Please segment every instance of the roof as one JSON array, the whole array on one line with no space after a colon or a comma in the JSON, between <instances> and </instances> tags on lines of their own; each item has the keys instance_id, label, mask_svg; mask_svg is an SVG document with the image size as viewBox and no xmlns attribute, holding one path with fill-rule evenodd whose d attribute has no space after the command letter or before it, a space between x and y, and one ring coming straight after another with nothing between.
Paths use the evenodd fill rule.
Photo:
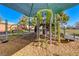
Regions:
<instances>
[{"instance_id":1,"label":"roof","mask_svg":"<svg viewBox=\"0 0 79 59\"><path fill-rule=\"evenodd\" d=\"M17 11L26 15L26 16L30 16L30 17L35 15L36 14L38 10L43 9L51 9L54 13L58 13L65 10L69 8L71 8L77 5L79 5L78 3L2 3L2 5L6 6Z\"/></svg>"}]
</instances>

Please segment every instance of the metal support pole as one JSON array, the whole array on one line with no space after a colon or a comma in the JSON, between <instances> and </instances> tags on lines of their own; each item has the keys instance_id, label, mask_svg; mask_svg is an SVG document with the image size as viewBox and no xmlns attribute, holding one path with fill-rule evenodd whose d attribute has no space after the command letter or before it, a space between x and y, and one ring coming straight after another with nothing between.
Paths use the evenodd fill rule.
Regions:
<instances>
[{"instance_id":1,"label":"metal support pole","mask_svg":"<svg viewBox=\"0 0 79 59\"><path fill-rule=\"evenodd\" d=\"M44 31L44 35L46 40L46 17L45 15L43 19L43 23L44 27L43 25Z\"/></svg>"},{"instance_id":2,"label":"metal support pole","mask_svg":"<svg viewBox=\"0 0 79 59\"><path fill-rule=\"evenodd\" d=\"M47 33L46 24L46 19L45 21L45 40L46 38Z\"/></svg>"},{"instance_id":3,"label":"metal support pole","mask_svg":"<svg viewBox=\"0 0 79 59\"><path fill-rule=\"evenodd\" d=\"M65 25L64 27L64 40L65 38Z\"/></svg>"},{"instance_id":4,"label":"metal support pole","mask_svg":"<svg viewBox=\"0 0 79 59\"><path fill-rule=\"evenodd\" d=\"M64 23L64 38L65 40L66 28L67 23Z\"/></svg>"},{"instance_id":5,"label":"metal support pole","mask_svg":"<svg viewBox=\"0 0 79 59\"><path fill-rule=\"evenodd\" d=\"M52 24L51 26L52 22L53 16L52 14L50 21L50 33L49 31L50 35L50 44L52 44Z\"/></svg>"},{"instance_id":6,"label":"metal support pole","mask_svg":"<svg viewBox=\"0 0 79 59\"><path fill-rule=\"evenodd\" d=\"M6 40L8 40L8 21L6 19L5 24L5 31L6 33L5 32Z\"/></svg>"},{"instance_id":7,"label":"metal support pole","mask_svg":"<svg viewBox=\"0 0 79 59\"><path fill-rule=\"evenodd\" d=\"M75 39L75 33L73 34L74 36L74 41Z\"/></svg>"},{"instance_id":8,"label":"metal support pole","mask_svg":"<svg viewBox=\"0 0 79 59\"><path fill-rule=\"evenodd\" d=\"M39 41L40 36L39 38L39 21L37 17L37 38Z\"/></svg>"},{"instance_id":9,"label":"metal support pole","mask_svg":"<svg viewBox=\"0 0 79 59\"><path fill-rule=\"evenodd\" d=\"M33 7L33 3L32 3L29 15L30 16L31 16L31 14ZM29 33L30 31L30 18L29 16Z\"/></svg>"},{"instance_id":10,"label":"metal support pole","mask_svg":"<svg viewBox=\"0 0 79 59\"><path fill-rule=\"evenodd\" d=\"M57 25L56 20L56 13L55 15L55 41L56 39L56 34L57 30L56 29L57 29L56 25L57 27L56 23Z\"/></svg>"},{"instance_id":11,"label":"metal support pole","mask_svg":"<svg viewBox=\"0 0 79 59\"><path fill-rule=\"evenodd\" d=\"M29 18L29 33L30 31L30 16Z\"/></svg>"},{"instance_id":12,"label":"metal support pole","mask_svg":"<svg viewBox=\"0 0 79 59\"><path fill-rule=\"evenodd\" d=\"M5 38L2 42L3 43L9 42L8 41L8 22L9 21L5 20L5 36L4 34Z\"/></svg>"},{"instance_id":13,"label":"metal support pole","mask_svg":"<svg viewBox=\"0 0 79 59\"><path fill-rule=\"evenodd\" d=\"M61 40L60 39L60 23L59 20L57 26L58 24L58 42L59 44Z\"/></svg>"}]
</instances>

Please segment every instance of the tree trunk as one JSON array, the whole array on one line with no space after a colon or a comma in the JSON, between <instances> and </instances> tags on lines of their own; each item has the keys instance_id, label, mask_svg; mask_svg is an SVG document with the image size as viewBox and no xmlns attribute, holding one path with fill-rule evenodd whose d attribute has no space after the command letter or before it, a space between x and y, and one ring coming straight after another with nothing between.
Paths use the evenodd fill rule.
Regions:
<instances>
[{"instance_id":1,"label":"tree trunk","mask_svg":"<svg viewBox=\"0 0 79 59\"><path fill-rule=\"evenodd\" d=\"M50 44L52 44L52 22L53 16L52 14L50 21L50 27L49 31L50 29L49 34L50 40Z\"/></svg>"},{"instance_id":2,"label":"tree trunk","mask_svg":"<svg viewBox=\"0 0 79 59\"><path fill-rule=\"evenodd\" d=\"M60 22L58 20L58 43L60 43Z\"/></svg>"},{"instance_id":3,"label":"tree trunk","mask_svg":"<svg viewBox=\"0 0 79 59\"><path fill-rule=\"evenodd\" d=\"M55 41L56 39L56 31L57 33L56 29L57 29L56 25L57 27L56 22L56 13L55 15L55 24L54 22L55 26Z\"/></svg>"},{"instance_id":4,"label":"tree trunk","mask_svg":"<svg viewBox=\"0 0 79 59\"><path fill-rule=\"evenodd\" d=\"M45 35L45 24L43 24L43 35Z\"/></svg>"},{"instance_id":5,"label":"tree trunk","mask_svg":"<svg viewBox=\"0 0 79 59\"><path fill-rule=\"evenodd\" d=\"M65 37L65 25L64 27L64 39Z\"/></svg>"},{"instance_id":6,"label":"tree trunk","mask_svg":"<svg viewBox=\"0 0 79 59\"><path fill-rule=\"evenodd\" d=\"M29 18L29 33L30 31L30 16Z\"/></svg>"},{"instance_id":7,"label":"tree trunk","mask_svg":"<svg viewBox=\"0 0 79 59\"><path fill-rule=\"evenodd\" d=\"M34 29L34 32L37 33L37 24Z\"/></svg>"},{"instance_id":8,"label":"tree trunk","mask_svg":"<svg viewBox=\"0 0 79 59\"><path fill-rule=\"evenodd\" d=\"M37 39L41 38L40 37L39 30L39 20L37 18Z\"/></svg>"}]
</instances>

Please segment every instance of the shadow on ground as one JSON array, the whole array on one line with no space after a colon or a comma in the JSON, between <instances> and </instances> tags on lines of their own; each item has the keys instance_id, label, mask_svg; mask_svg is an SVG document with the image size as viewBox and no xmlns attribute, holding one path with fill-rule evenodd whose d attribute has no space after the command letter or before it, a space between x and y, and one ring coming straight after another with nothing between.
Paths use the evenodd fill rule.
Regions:
<instances>
[{"instance_id":1,"label":"shadow on ground","mask_svg":"<svg viewBox=\"0 0 79 59\"><path fill-rule=\"evenodd\" d=\"M13 54L21 49L36 39L35 33L29 33L31 34L26 34L19 36L16 38L12 38L12 40L10 40L6 43L0 43L0 55L3 56L9 56Z\"/></svg>"}]
</instances>

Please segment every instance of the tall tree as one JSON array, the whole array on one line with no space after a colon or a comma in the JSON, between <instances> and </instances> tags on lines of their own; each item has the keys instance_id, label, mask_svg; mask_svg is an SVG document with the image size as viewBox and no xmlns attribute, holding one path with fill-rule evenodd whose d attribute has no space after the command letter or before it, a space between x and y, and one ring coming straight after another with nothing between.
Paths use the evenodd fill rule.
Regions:
<instances>
[{"instance_id":1,"label":"tall tree","mask_svg":"<svg viewBox=\"0 0 79 59\"><path fill-rule=\"evenodd\" d=\"M69 16L68 16L62 12L58 14L57 13L57 18L58 30L58 42L60 42L60 23L63 22L61 23L65 23L69 20ZM64 28L64 36L65 34L65 26Z\"/></svg>"},{"instance_id":2,"label":"tall tree","mask_svg":"<svg viewBox=\"0 0 79 59\"><path fill-rule=\"evenodd\" d=\"M43 11L38 11L37 16L40 24L43 24L41 25L45 26L45 24L43 22L43 18L42 13L45 12L46 12L46 26L47 28L51 27L48 25L50 24L50 20L52 12L49 10L41 10ZM43 35L45 32L44 27L43 28Z\"/></svg>"},{"instance_id":3,"label":"tall tree","mask_svg":"<svg viewBox=\"0 0 79 59\"><path fill-rule=\"evenodd\" d=\"M19 30L25 31L27 28L27 21L28 17L27 16L23 16L18 23L18 26Z\"/></svg>"},{"instance_id":4,"label":"tall tree","mask_svg":"<svg viewBox=\"0 0 79 59\"><path fill-rule=\"evenodd\" d=\"M50 34L49 35L50 39L50 43L51 43L52 35L52 24L53 16L53 12L51 10L47 9L44 9L37 12L37 17L38 19L36 20L39 20L39 24L42 24L43 28L43 33L45 36L46 39L46 30L48 29ZM43 12L45 12L45 18L43 20ZM45 24L44 22L45 20ZM38 27L38 26L37 25L37 27Z\"/></svg>"},{"instance_id":5,"label":"tall tree","mask_svg":"<svg viewBox=\"0 0 79 59\"><path fill-rule=\"evenodd\" d=\"M31 22L34 27L36 24L36 17L33 17L32 21Z\"/></svg>"},{"instance_id":6,"label":"tall tree","mask_svg":"<svg viewBox=\"0 0 79 59\"><path fill-rule=\"evenodd\" d=\"M66 33L65 29L66 31L65 24L66 26L68 19L69 21L69 16L67 15L63 12L61 12L60 15L62 22L64 26L63 30L64 28L64 38L65 36L65 31Z\"/></svg>"}]
</instances>

